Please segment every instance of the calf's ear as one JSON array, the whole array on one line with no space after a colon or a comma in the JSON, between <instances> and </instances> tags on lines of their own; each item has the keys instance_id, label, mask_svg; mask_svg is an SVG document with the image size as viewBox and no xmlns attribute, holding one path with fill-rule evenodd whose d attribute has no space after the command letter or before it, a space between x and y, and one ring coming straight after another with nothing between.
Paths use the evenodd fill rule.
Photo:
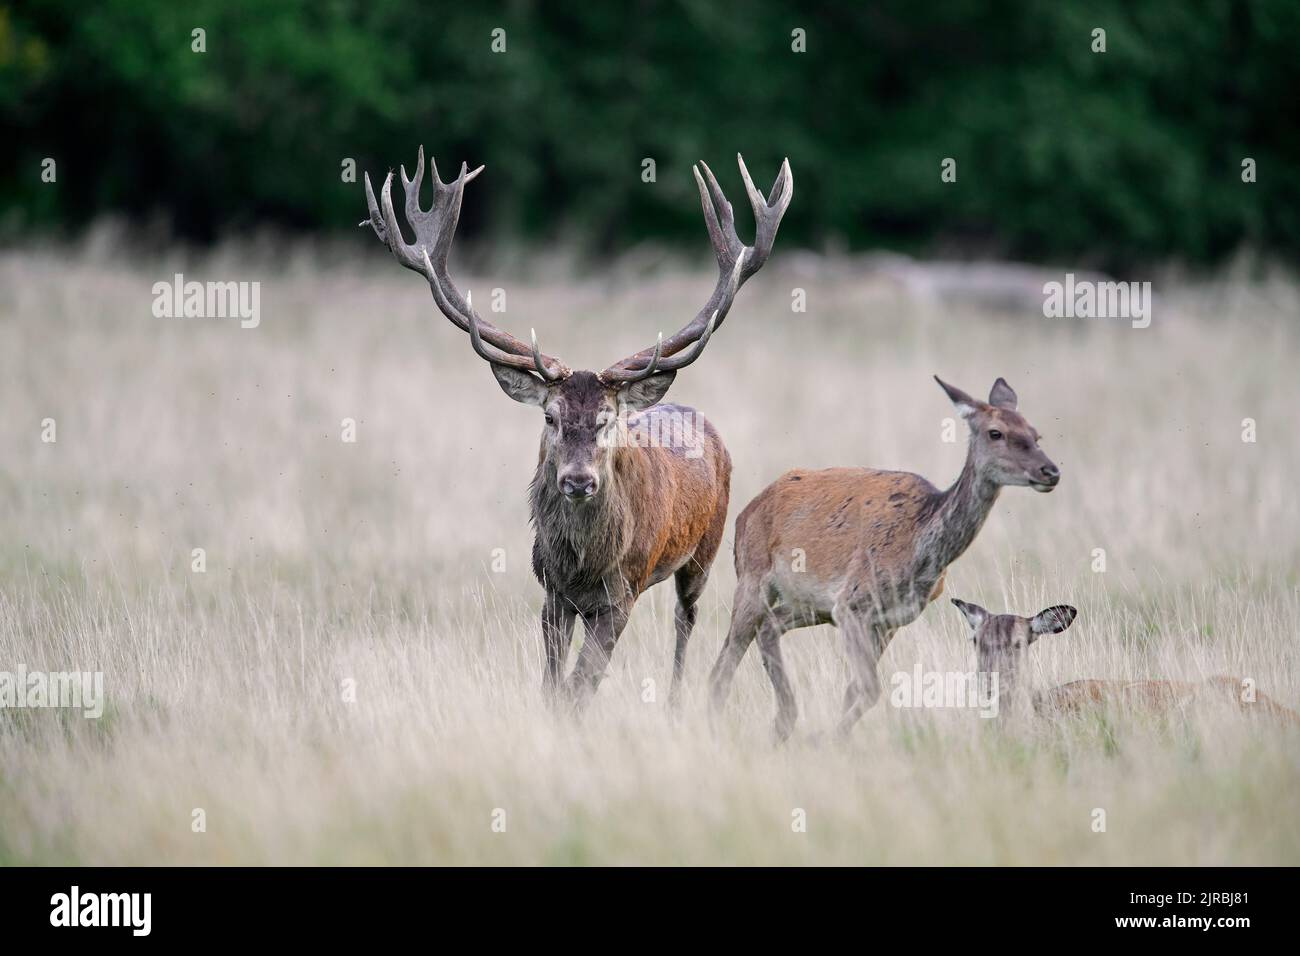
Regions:
<instances>
[{"instance_id":1,"label":"calf's ear","mask_svg":"<svg viewBox=\"0 0 1300 956\"><path fill-rule=\"evenodd\" d=\"M1030 626L1031 635L1035 638L1046 634L1063 632L1071 626L1078 613L1076 608L1066 605L1059 605L1042 610L1031 619Z\"/></svg>"},{"instance_id":2,"label":"calf's ear","mask_svg":"<svg viewBox=\"0 0 1300 956\"><path fill-rule=\"evenodd\" d=\"M990 615L983 607L954 598L952 602L962 613L973 630L977 630Z\"/></svg>"}]
</instances>

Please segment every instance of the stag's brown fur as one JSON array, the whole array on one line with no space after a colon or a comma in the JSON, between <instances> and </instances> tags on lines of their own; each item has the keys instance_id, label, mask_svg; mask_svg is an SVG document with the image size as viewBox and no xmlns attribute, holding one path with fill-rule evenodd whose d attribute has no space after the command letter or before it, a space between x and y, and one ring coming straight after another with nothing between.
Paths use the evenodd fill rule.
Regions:
<instances>
[{"instance_id":1,"label":"stag's brown fur","mask_svg":"<svg viewBox=\"0 0 1300 956\"><path fill-rule=\"evenodd\" d=\"M594 694L634 603L645 590L673 575L678 595L672 700L679 696L687 646L696 615L696 605L723 537L729 500L730 457L714 426L692 409L678 405L658 405L609 422L605 442L597 442L598 422L617 415L621 392L588 372L578 372L549 389L543 403L557 423L558 435L544 434L530 491L531 514L535 532L532 566L547 595L544 618L548 686L558 686L573 625L580 616L589 634L567 683L575 705L580 707ZM632 447L626 436L656 417L695 423L694 441ZM571 470L593 469L599 490L590 500L575 501L561 491L563 475Z\"/></svg>"}]
</instances>

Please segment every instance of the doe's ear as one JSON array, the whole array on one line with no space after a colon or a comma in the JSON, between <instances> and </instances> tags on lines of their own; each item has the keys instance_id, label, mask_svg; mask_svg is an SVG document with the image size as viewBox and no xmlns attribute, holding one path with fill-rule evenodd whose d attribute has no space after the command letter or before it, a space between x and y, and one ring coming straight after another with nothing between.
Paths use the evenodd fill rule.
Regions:
<instances>
[{"instance_id":1,"label":"doe's ear","mask_svg":"<svg viewBox=\"0 0 1300 956\"><path fill-rule=\"evenodd\" d=\"M675 379L676 371L658 372L643 380L626 384L620 387L617 394L619 403L635 411L641 411L651 407L662 400Z\"/></svg>"},{"instance_id":2,"label":"doe's ear","mask_svg":"<svg viewBox=\"0 0 1300 956\"><path fill-rule=\"evenodd\" d=\"M934 379L944 390L956 408L960 416L965 420L978 411L981 403L960 389L946 383L935 374Z\"/></svg>"},{"instance_id":3,"label":"doe's ear","mask_svg":"<svg viewBox=\"0 0 1300 956\"><path fill-rule=\"evenodd\" d=\"M963 614L973 630L977 630L989 618L989 614L983 607L954 598L952 602Z\"/></svg>"},{"instance_id":4,"label":"doe's ear","mask_svg":"<svg viewBox=\"0 0 1300 956\"><path fill-rule=\"evenodd\" d=\"M1034 638L1051 633L1060 633L1069 628L1077 616L1077 609L1067 605L1058 605L1041 611L1030 620L1030 632Z\"/></svg>"},{"instance_id":5,"label":"doe's ear","mask_svg":"<svg viewBox=\"0 0 1300 956\"><path fill-rule=\"evenodd\" d=\"M541 406L545 404L548 393L548 386L534 375L526 371L497 363L491 363L491 369L499 384L507 396L520 403Z\"/></svg>"},{"instance_id":6,"label":"doe's ear","mask_svg":"<svg viewBox=\"0 0 1300 956\"><path fill-rule=\"evenodd\" d=\"M989 404L1007 410L1016 411L1018 403L1018 398L1015 392L1003 378L999 377L994 384L989 394Z\"/></svg>"}]
</instances>

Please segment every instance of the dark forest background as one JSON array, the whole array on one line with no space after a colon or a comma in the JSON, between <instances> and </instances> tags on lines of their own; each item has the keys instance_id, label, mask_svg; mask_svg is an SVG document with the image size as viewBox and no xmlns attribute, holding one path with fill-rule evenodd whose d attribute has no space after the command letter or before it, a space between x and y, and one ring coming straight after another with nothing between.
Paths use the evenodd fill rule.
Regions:
<instances>
[{"instance_id":1,"label":"dark forest background","mask_svg":"<svg viewBox=\"0 0 1300 956\"><path fill-rule=\"evenodd\" d=\"M402 0L196 0L26 0L0 4L0 235L10 242L35 233L74 234L101 215L114 215L201 243L262 226L313 232L352 229L365 214L361 188L340 175L345 157L371 173L413 161L420 142L450 173L462 159L489 167L469 193L462 232L546 242L574 238L589 252L615 251L645 240L699 242L700 224L690 165L705 158L739 199L733 156L739 149L764 190L787 154L796 173L797 198L782 228L784 241L806 245L1084 261L1116 269L1163 259L1211 264L1245 247L1292 257L1300 248L1300 4L1293 0L1156 0L1099 2L948 0L799 4L783 2L443 3ZM40 181L43 158L56 159L59 189ZM940 182L940 162L957 159L957 183ZM1257 183L1242 183L1244 157L1257 161ZM642 182L642 160L655 159L657 183ZM1107 53L1091 52L1096 27L1105 28ZM806 30L806 53L791 52L794 29ZM205 30L206 53L192 52L194 28ZM495 28L505 30L505 53L490 48Z\"/></svg>"}]
</instances>

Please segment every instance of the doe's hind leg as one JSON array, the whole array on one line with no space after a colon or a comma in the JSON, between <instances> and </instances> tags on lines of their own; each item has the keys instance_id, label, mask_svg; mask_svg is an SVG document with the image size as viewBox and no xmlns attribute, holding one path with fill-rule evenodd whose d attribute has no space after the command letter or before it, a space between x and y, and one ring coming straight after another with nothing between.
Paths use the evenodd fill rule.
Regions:
<instances>
[{"instance_id":1,"label":"doe's hind leg","mask_svg":"<svg viewBox=\"0 0 1300 956\"><path fill-rule=\"evenodd\" d=\"M768 615L763 621L758 631L757 639L764 667L773 687L777 708L774 724L774 736L777 744L784 743L790 735L797 720L797 706L790 681L786 673L780 642L786 628L774 618Z\"/></svg>"},{"instance_id":2,"label":"doe's hind leg","mask_svg":"<svg viewBox=\"0 0 1300 956\"><path fill-rule=\"evenodd\" d=\"M724 707L737 668L757 635L767 610L754 594L752 585L743 580L738 583L733 602L733 611L728 633L709 677L710 719L715 725Z\"/></svg>"}]
</instances>

